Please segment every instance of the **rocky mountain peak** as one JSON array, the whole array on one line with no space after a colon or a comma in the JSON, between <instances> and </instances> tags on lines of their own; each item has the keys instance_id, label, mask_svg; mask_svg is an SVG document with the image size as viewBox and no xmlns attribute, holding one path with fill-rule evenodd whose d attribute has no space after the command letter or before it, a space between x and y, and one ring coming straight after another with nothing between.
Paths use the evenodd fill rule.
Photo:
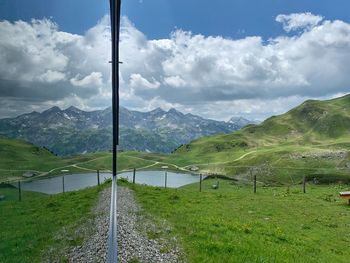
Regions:
<instances>
[{"instance_id":1,"label":"rocky mountain peak","mask_svg":"<svg viewBox=\"0 0 350 263\"><path fill-rule=\"evenodd\" d=\"M66 112L70 112L79 113L83 111L73 106L71 106L64 110Z\"/></svg>"},{"instance_id":2,"label":"rocky mountain peak","mask_svg":"<svg viewBox=\"0 0 350 263\"><path fill-rule=\"evenodd\" d=\"M42 114L47 115L47 114L51 114L61 112L61 110L58 106L54 106L42 112Z\"/></svg>"}]
</instances>

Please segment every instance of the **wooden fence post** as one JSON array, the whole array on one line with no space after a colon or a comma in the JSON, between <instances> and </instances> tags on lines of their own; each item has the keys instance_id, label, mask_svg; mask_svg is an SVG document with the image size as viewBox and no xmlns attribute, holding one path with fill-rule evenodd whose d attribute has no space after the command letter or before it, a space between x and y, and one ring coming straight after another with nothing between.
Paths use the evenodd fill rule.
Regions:
<instances>
[{"instance_id":1,"label":"wooden fence post","mask_svg":"<svg viewBox=\"0 0 350 263\"><path fill-rule=\"evenodd\" d=\"M165 171L165 188L167 188L167 171Z\"/></svg>"},{"instance_id":2,"label":"wooden fence post","mask_svg":"<svg viewBox=\"0 0 350 263\"><path fill-rule=\"evenodd\" d=\"M98 169L97 171L97 181L99 187L100 185L100 174Z\"/></svg>"},{"instance_id":3,"label":"wooden fence post","mask_svg":"<svg viewBox=\"0 0 350 263\"><path fill-rule=\"evenodd\" d=\"M254 193L256 193L256 175L254 175Z\"/></svg>"},{"instance_id":4,"label":"wooden fence post","mask_svg":"<svg viewBox=\"0 0 350 263\"><path fill-rule=\"evenodd\" d=\"M18 181L18 187L19 201L21 201L22 200L21 195L21 183L22 182Z\"/></svg>"},{"instance_id":5,"label":"wooden fence post","mask_svg":"<svg viewBox=\"0 0 350 263\"><path fill-rule=\"evenodd\" d=\"M62 185L63 193L65 193L65 187L64 174L62 177Z\"/></svg>"},{"instance_id":6,"label":"wooden fence post","mask_svg":"<svg viewBox=\"0 0 350 263\"><path fill-rule=\"evenodd\" d=\"M199 190L201 193L202 189L202 174L200 174L200 186Z\"/></svg>"},{"instance_id":7,"label":"wooden fence post","mask_svg":"<svg viewBox=\"0 0 350 263\"><path fill-rule=\"evenodd\" d=\"M304 175L303 180L303 193L306 193L306 178Z\"/></svg>"}]
</instances>

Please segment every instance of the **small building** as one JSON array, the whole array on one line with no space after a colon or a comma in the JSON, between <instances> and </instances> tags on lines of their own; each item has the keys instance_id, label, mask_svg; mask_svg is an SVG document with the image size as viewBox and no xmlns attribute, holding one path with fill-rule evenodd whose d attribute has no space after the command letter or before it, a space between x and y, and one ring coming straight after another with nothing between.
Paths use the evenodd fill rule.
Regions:
<instances>
[{"instance_id":1,"label":"small building","mask_svg":"<svg viewBox=\"0 0 350 263\"><path fill-rule=\"evenodd\" d=\"M197 171L200 169L196 166L192 166L188 169L190 169L190 171Z\"/></svg>"},{"instance_id":2,"label":"small building","mask_svg":"<svg viewBox=\"0 0 350 263\"><path fill-rule=\"evenodd\" d=\"M34 176L37 174L35 172L27 171L21 175L24 177L29 178Z\"/></svg>"}]
</instances>

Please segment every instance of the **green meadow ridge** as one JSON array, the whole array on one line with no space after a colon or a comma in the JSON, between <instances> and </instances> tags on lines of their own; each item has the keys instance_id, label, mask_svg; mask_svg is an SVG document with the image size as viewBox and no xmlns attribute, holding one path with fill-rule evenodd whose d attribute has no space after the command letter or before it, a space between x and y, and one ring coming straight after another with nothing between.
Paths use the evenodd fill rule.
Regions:
<instances>
[{"instance_id":1,"label":"green meadow ridge","mask_svg":"<svg viewBox=\"0 0 350 263\"><path fill-rule=\"evenodd\" d=\"M283 181L290 180L290 175L297 181L302 174L312 177L317 175L320 179L329 180L328 175L337 176L344 181L343 176L349 176L350 172L350 94L346 96L326 101L318 101L312 100L306 101L299 106L282 115L271 117L259 125L250 125L236 132L226 135L221 135L201 138L179 148L170 159L179 160L185 165L196 165L203 171L215 172L232 176L247 173L247 166L253 166L262 170L260 181ZM289 176L285 175L288 171Z\"/></svg>"},{"instance_id":2,"label":"green meadow ridge","mask_svg":"<svg viewBox=\"0 0 350 263\"><path fill-rule=\"evenodd\" d=\"M320 183L339 182L350 182L350 95L326 101L310 100L282 115L271 117L258 125L249 125L242 129L230 134L205 137L193 141L180 147L173 154L156 154L140 152L120 152L119 157L119 171L135 168L140 169L158 169L165 165L174 170L186 171L195 170L199 173L212 173L224 175L241 180L251 180L251 175L256 174L260 182L271 184L279 183L295 184L300 183L303 176L307 176L308 180L317 179ZM64 158L58 157L46 150L20 140L0 138L0 158L5 161L0 163L0 176L1 180L20 176L24 170L33 170L38 171L38 175L54 174L59 173L61 169L68 169L74 172L81 172L111 169L111 153L96 153Z\"/></svg>"}]
</instances>

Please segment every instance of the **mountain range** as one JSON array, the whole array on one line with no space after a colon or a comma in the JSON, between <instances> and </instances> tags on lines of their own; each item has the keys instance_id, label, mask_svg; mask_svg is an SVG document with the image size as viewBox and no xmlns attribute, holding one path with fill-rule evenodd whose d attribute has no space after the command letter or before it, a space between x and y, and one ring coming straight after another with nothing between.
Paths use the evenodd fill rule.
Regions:
<instances>
[{"instance_id":1,"label":"mountain range","mask_svg":"<svg viewBox=\"0 0 350 263\"><path fill-rule=\"evenodd\" d=\"M111 150L112 140L112 111L110 107L103 110L91 111L84 111L72 106L64 110L57 107L53 107L40 113L35 111L30 113L11 118L0 119L0 135L12 138L19 138L24 139L39 146L45 147L58 155L70 155L88 152L107 151ZM184 114L173 108L167 111L158 108L148 112L133 111L122 107L120 109L120 150L133 150L164 153L168 153L174 150L180 146L200 137L218 134L226 134L239 129L253 122L241 117L233 117L229 122L206 119L192 114Z\"/></svg>"}]
</instances>

